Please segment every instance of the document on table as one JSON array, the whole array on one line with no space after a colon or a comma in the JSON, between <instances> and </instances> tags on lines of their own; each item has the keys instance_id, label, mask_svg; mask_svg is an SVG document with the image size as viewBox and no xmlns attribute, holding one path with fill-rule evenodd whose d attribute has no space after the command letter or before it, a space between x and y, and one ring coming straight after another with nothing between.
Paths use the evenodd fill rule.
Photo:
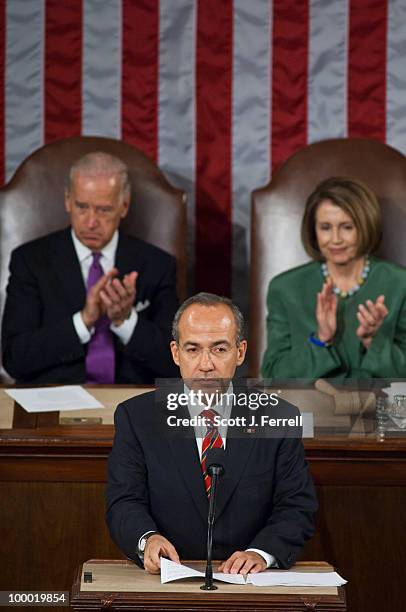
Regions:
<instances>
[{"instance_id":1,"label":"document on table","mask_svg":"<svg viewBox=\"0 0 406 612\"><path fill-rule=\"evenodd\" d=\"M67 385L69 386L47 387L41 387L26 389L5 389L5 392L10 396L29 413L56 411L66 411L101 408L105 407L82 387L78 385Z\"/></svg>"},{"instance_id":2,"label":"document on table","mask_svg":"<svg viewBox=\"0 0 406 612\"><path fill-rule=\"evenodd\" d=\"M204 579L205 573L167 559L161 556L161 583L164 584L171 581L193 577L199 577ZM213 572L213 578L220 581L235 584L245 584L245 577L241 574L225 574L217 572Z\"/></svg>"},{"instance_id":3,"label":"document on table","mask_svg":"<svg viewBox=\"0 0 406 612\"><path fill-rule=\"evenodd\" d=\"M271 586L314 587L335 587L344 585L347 581L345 580L335 572L308 572L280 571L272 570L253 574L249 574L246 580L256 586Z\"/></svg>"},{"instance_id":4,"label":"document on table","mask_svg":"<svg viewBox=\"0 0 406 612\"><path fill-rule=\"evenodd\" d=\"M342 586L347 582L335 572L305 572L283 571L270 570L245 576L241 574L226 574L218 572L213 572L213 578L220 581L235 584L252 584L255 586L278 586L307 587ZM161 584L181 579L196 577L205 578L205 573L161 557Z\"/></svg>"}]
</instances>

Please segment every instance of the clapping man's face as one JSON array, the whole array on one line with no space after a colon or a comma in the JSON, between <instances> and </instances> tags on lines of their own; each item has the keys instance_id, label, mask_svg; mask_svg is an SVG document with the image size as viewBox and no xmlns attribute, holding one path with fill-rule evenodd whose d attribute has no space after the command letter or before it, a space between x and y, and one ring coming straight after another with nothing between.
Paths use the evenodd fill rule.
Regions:
<instances>
[{"instance_id":1,"label":"clapping man's face","mask_svg":"<svg viewBox=\"0 0 406 612\"><path fill-rule=\"evenodd\" d=\"M72 179L70 188L65 195L65 207L70 216L71 224L77 238L86 246L94 252L99 251L110 241L122 218L126 217L129 207L129 194L123 187L123 180L120 174L90 175L75 173Z\"/></svg>"}]
</instances>

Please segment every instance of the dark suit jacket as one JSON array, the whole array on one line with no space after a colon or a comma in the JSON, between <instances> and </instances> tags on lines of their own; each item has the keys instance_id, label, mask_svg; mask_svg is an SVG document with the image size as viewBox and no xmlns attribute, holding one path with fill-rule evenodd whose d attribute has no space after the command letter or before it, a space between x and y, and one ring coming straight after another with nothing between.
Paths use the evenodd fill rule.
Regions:
<instances>
[{"instance_id":1,"label":"dark suit jacket","mask_svg":"<svg viewBox=\"0 0 406 612\"><path fill-rule=\"evenodd\" d=\"M10 264L10 273L2 329L2 348L4 367L20 383L81 383L85 381L85 359L87 346L80 343L72 321L72 315L84 307L86 292L80 267L71 236L71 229L67 228L28 243L13 251ZM116 256L116 266L121 276L133 270L138 270L136 303L149 301L150 305L139 313L138 323L128 344L124 345L114 336L116 355L116 383L151 383L155 377L176 376L178 372L171 359L169 348L171 322L177 307L176 288L176 263L174 258L158 248L120 232Z\"/></svg>"},{"instance_id":2,"label":"dark suit jacket","mask_svg":"<svg viewBox=\"0 0 406 612\"><path fill-rule=\"evenodd\" d=\"M107 521L112 538L126 555L138 562L136 553L139 538L149 530L156 530L172 542L182 559L206 559L206 545L208 501L205 493L199 457L192 427L187 438L184 431L166 426L168 412L153 392L135 397L118 406L115 415L115 441L108 463L107 508ZM313 484L304 456L301 438L288 438L286 429L280 429L280 438L258 438L240 428L239 437L233 437L229 428L227 435L225 455L225 473L219 484L214 535L213 559L227 559L233 552L251 547L261 549L275 556L281 567L286 568L293 564L304 543L313 533L315 512L317 505ZM282 400L272 411L273 416L296 416L298 410ZM232 416L247 414L247 410L233 407ZM190 416L186 408L175 411L180 416Z\"/></svg>"}]
</instances>

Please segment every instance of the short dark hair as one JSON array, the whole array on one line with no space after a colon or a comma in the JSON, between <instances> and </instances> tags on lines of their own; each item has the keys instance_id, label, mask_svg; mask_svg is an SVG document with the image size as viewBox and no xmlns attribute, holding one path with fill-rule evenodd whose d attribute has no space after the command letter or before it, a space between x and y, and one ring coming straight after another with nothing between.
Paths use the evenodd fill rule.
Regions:
<instances>
[{"instance_id":1,"label":"short dark hair","mask_svg":"<svg viewBox=\"0 0 406 612\"><path fill-rule=\"evenodd\" d=\"M186 309L195 304L206 306L226 305L232 312L236 326L236 344L239 345L244 338L244 318L240 310L229 298L206 292L201 292L185 300L178 309L174 317L172 324L172 336L174 341L178 344L179 342L179 321Z\"/></svg>"},{"instance_id":2,"label":"short dark hair","mask_svg":"<svg viewBox=\"0 0 406 612\"><path fill-rule=\"evenodd\" d=\"M303 245L307 253L311 258L319 261L323 259L317 241L315 227L317 209L322 201L329 200L346 212L352 219L358 232L358 241L357 256L366 255L375 251L379 245L382 234L382 226L381 211L377 197L364 183L354 178L344 177L332 177L320 183L307 199L301 229L301 236Z\"/></svg>"}]
</instances>

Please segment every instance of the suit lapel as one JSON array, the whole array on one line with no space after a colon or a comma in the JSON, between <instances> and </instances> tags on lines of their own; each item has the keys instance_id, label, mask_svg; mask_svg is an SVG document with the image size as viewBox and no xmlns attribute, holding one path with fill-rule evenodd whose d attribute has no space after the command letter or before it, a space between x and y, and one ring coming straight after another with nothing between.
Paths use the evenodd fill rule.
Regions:
<instances>
[{"instance_id":1,"label":"suit lapel","mask_svg":"<svg viewBox=\"0 0 406 612\"><path fill-rule=\"evenodd\" d=\"M181 476L203 521L207 522L208 502L204 486L203 476L196 443L195 437L187 438L180 436L174 436L169 441L176 465Z\"/></svg>"},{"instance_id":2,"label":"suit lapel","mask_svg":"<svg viewBox=\"0 0 406 612\"><path fill-rule=\"evenodd\" d=\"M67 227L58 237L53 246L53 252L51 258L51 265L58 280L57 287L57 291L62 291L65 295L67 300L72 306L74 312L81 310L85 304L86 296L86 291L79 262L76 253L71 236L71 229Z\"/></svg>"},{"instance_id":3,"label":"suit lapel","mask_svg":"<svg viewBox=\"0 0 406 612\"><path fill-rule=\"evenodd\" d=\"M161 390L162 393L159 398L160 424L161 431L163 432L173 458L180 477L191 497L198 513L204 522L207 522L208 502L204 486L203 478L197 446L194 429L193 427L169 427L167 423L168 416L175 416L179 418L190 418L189 409L184 406L178 406L175 412L167 408L166 396L170 393L180 394L184 392L184 385L182 380L170 379Z\"/></svg>"},{"instance_id":4,"label":"suit lapel","mask_svg":"<svg viewBox=\"0 0 406 612\"><path fill-rule=\"evenodd\" d=\"M207 522L208 505L208 501L204 487L203 476L193 427L187 428L183 428L174 427L172 432L168 437L168 442L178 470L185 485L190 494L197 509L202 519ZM180 418L190 418L189 411L183 407L176 410L176 416ZM167 410L163 410L166 419L170 414Z\"/></svg>"},{"instance_id":5,"label":"suit lapel","mask_svg":"<svg viewBox=\"0 0 406 612\"><path fill-rule=\"evenodd\" d=\"M115 265L119 272L120 277L132 271L138 271L139 263L139 242L135 239L129 239L126 235L119 231L119 237L115 260Z\"/></svg>"},{"instance_id":6,"label":"suit lapel","mask_svg":"<svg viewBox=\"0 0 406 612\"><path fill-rule=\"evenodd\" d=\"M245 467L250 459L250 456L254 446L255 438L246 432L244 427L238 428L228 428L227 434L226 447L224 461L225 475L219 480L216 508L216 519L221 515L239 483ZM234 406L230 418L247 416L247 409L239 406Z\"/></svg>"}]
</instances>

